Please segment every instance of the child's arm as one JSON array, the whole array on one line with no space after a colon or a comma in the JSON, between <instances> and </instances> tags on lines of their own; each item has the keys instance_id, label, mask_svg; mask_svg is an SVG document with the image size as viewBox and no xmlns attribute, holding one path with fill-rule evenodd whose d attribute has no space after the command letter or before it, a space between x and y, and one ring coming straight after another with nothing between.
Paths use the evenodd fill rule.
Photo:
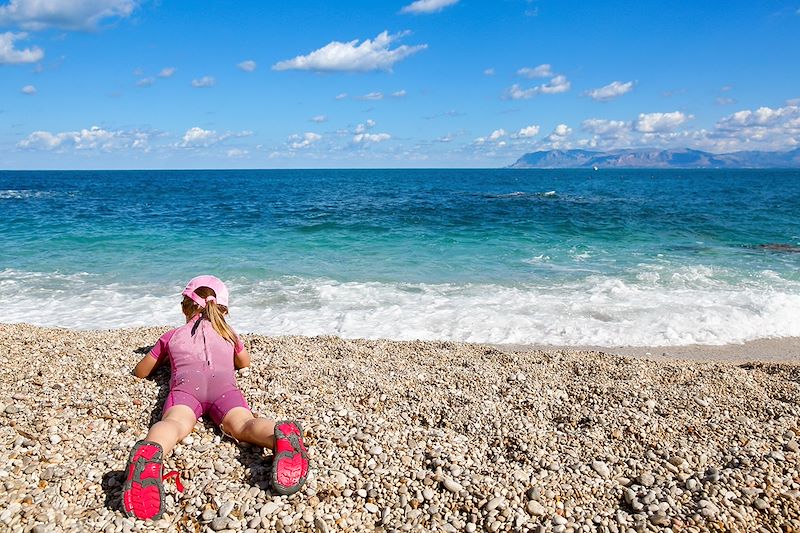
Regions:
<instances>
[{"instance_id":1,"label":"child's arm","mask_svg":"<svg viewBox=\"0 0 800 533\"><path fill-rule=\"evenodd\" d=\"M148 353L148 354L143 357L135 367L133 372L136 377L143 378L150 376L161 363L163 359L157 359Z\"/></svg>"},{"instance_id":2,"label":"child's arm","mask_svg":"<svg viewBox=\"0 0 800 533\"><path fill-rule=\"evenodd\" d=\"M250 366L250 358L249 354L246 349L241 349L243 350L234 355L234 365L236 370Z\"/></svg>"},{"instance_id":3,"label":"child's arm","mask_svg":"<svg viewBox=\"0 0 800 533\"><path fill-rule=\"evenodd\" d=\"M159 338L155 345L151 349L137 364L133 371L134 375L139 378L145 378L151 375L163 362L168 356L168 344L175 330L170 330Z\"/></svg>"},{"instance_id":4,"label":"child's arm","mask_svg":"<svg viewBox=\"0 0 800 533\"><path fill-rule=\"evenodd\" d=\"M240 369L245 368L250 366L250 357L241 339L237 336L237 341L234 347L234 366L236 370Z\"/></svg>"}]
</instances>

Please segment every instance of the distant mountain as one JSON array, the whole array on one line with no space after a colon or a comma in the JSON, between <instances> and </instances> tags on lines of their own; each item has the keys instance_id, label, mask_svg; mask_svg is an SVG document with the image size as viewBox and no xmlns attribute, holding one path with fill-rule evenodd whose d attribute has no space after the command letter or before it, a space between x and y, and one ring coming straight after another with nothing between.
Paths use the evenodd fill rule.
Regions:
<instances>
[{"instance_id":1,"label":"distant mountain","mask_svg":"<svg viewBox=\"0 0 800 533\"><path fill-rule=\"evenodd\" d=\"M539 151L525 154L508 168L590 168L594 166L601 168L786 168L800 168L800 148L786 152L743 151L723 154L716 154L687 148L670 150L648 149L626 149L604 152L584 150L559 150Z\"/></svg>"}]
</instances>

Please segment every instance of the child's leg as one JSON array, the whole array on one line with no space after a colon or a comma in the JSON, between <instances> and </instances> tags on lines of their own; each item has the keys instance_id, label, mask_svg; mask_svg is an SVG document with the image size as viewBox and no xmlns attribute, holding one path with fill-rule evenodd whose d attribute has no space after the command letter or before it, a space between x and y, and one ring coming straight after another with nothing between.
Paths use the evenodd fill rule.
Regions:
<instances>
[{"instance_id":1,"label":"child's leg","mask_svg":"<svg viewBox=\"0 0 800 533\"><path fill-rule=\"evenodd\" d=\"M193 409L185 405L174 405L166 410L162 417L162 420L152 426L149 431L146 440L152 441L162 445L164 457L172 450L176 443L187 436L192 430L197 420L196 414Z\"/></svg>"},{"instance_id":2,"label":"child's leg","mask_svg":"<svg viewBox=\"0 0 800 533\"><path fill-rule=\"evenodd\" d=\"M255 418L249 409L242 407L234 407L225 415L220 425L221 429L225 432L229 434L237 440L254 444L274 450L274 431L275 421L262 418Z\"/></svg>"}]
</instances>

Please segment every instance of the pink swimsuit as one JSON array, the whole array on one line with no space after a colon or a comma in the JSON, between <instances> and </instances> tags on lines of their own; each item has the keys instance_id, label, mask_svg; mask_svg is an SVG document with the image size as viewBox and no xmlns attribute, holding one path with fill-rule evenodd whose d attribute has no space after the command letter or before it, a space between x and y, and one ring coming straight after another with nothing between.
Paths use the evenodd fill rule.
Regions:
<instances>
[{"instance_id":1,"label":"pink swimsuit","mask_svg":"<svg viewBox=\"0 0 800 533\"><path fill-rule=\"evenodd\" d=\"M164 404L164 412L175 405L185 405L192 408L198 418L208 412L215 424L219 425L227 413L234 407L249 407L236 383L234 364L234 354L242 351L244 347L240 340L233 346L216 332L209 321L198 317L189 321L186 325L169 331L162 336L150 352L151 356L160 361L165 357L169 357L171 368L170 392Z\"/></svg>"}]
</instances>

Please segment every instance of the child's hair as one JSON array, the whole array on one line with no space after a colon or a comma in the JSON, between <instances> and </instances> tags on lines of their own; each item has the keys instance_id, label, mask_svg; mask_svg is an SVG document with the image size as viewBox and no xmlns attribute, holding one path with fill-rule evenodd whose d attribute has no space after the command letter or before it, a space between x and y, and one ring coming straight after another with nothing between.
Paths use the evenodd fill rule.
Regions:
<instances>
[{"instance_id":1,"label":"child's hair","mask_svg":"<svg viewBox=\"0 0 800 533\"><path fill-rule=\"evenodd\" d=\"M217 333L230 342L235 345L237 337L233 330L227 323L224 317L228 312L227 306L221 305L213 300L207 302L205 308L201 308L197 303L185 295L181 304L183 313L188 318L195 316L197 313L201 313L203 318L208 319ZM210 296L216 297L215 291L208 287L202 286L195 289L194 293L204 299Z\"/></svg>"}]
</instances>

